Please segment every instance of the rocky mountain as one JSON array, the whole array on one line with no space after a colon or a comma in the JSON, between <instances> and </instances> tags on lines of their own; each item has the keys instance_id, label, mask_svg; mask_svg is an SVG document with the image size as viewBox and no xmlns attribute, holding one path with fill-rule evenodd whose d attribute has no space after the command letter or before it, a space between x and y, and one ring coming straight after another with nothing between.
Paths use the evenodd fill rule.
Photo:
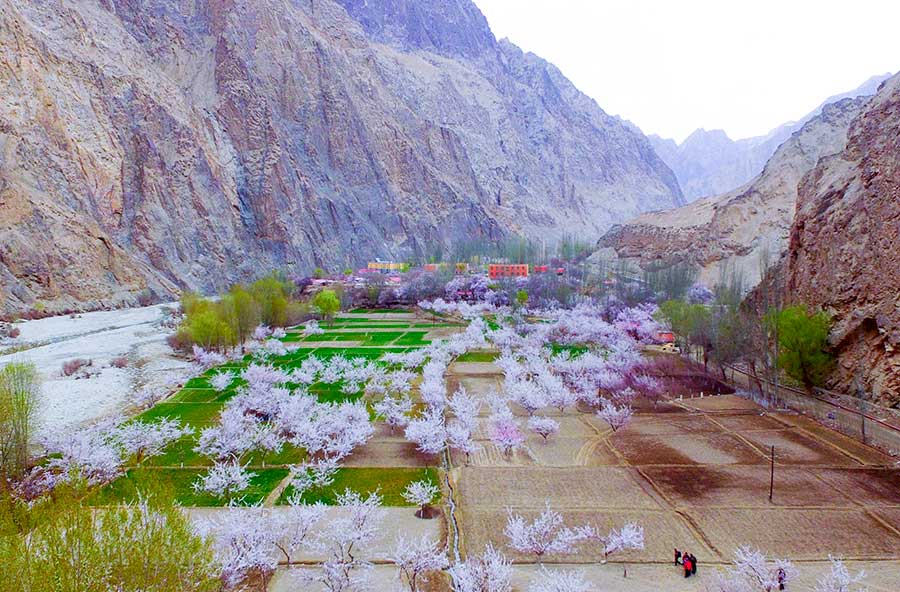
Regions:
<instances>
[{"instance_id":1,"label":"rocky mountain","mask_svg":"<svg viewBox=\"0 0 900 592\"><path fill-rule=\"evenodd\" d=\"M48 309L104 306L130 301L146 287L161 295L184 287L209 291L277 267L303 273L315 266L340 267L375 256L403 257L463 239L494 239L513 233L599 235L611 225L649 210L674 207L684 203L675 177L638 130L606 113L547 62L495 37L471 0L61 0L0 0L0 221L0 313L46 304Z\"/></svg>"},{"instance_id":2,"label":"rocky mountain","mask_svg":"<svg viewBox=\"0 0 900 592\"><path fill-rule=\"evenodd\" d=\"M860 97L826 105L820 114L806 123L778 148L761 173L742 187L718 196L698 200L677 209L645 214L623 225L616 225L600 239L594 259L619 259L629 261L643 268L684 263L700 268L700 280L710 286L716 284L721 273L734 270L742 274L749 288L760 280L760 259L765 250L773 262L786 250L797 199L798 185L805 174L815 167L820 158L840 152L845 146L848 127L869 99Z\"/></svg>"},{"instance_id":3,"label":"rocky mountain","mask_svg":"<svg viewBox=\"0 0 900 592\"><path fill-rule=\"evenodd\" d=\"M831 378L831 385L846 392L862 390L885 404L900 405L900 240L900 79L899 75L889 80L866 106L864 112L850 125L846 147L840 153L822 159L800 184L796 214L790 233L789 251L783 263L785 289L790 300L826 310L835 321L830 340L837 357L837 367Z\"/></svg>"},{"instance_id":4,"label":"rocky mountain","mask_svg":"<svg viewBox=\"0 0 900 592\"><path fill-rule=\"evenodd\" d=\"M874 95L880 84L892 75L889 73L872 77L854 90L830 97L818 107L798 121L788 122L774 129L764 136L733 140L722 130L697 129L679 145L673 140L653 135L649 136L654 148L660 156L674 171L687 201L721 194L743 185L759 174L779 146L810 120L820 114L824 106L848 98Z\"/></svg>"}]
</instances>

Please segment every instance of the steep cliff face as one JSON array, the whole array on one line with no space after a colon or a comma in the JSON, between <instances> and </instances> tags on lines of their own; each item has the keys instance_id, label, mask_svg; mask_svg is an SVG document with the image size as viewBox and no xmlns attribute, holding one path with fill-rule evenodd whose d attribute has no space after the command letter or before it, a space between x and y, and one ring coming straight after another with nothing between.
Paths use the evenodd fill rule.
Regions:
<instances>
[{"instance_id":1,"label":"steep cliff face","mask_svg":"<svg viewBox=\"0 0 900 592\"><path fill-rule=\"evenodd\" d=\"M830 97L814 110L797 121L788 122L772 130L764 136L733 140L723 131L698 129L679 145L672 140L653 136L649 137L656 151L675 173L687 201L721 194L746 184L759 174L780 145L809 121L820 114L826 105L848 98L874 95L881 83L891 77L889 73L872 77L854 90Z\"/></svg>"},{"instance_id":2,"label":"steep cliff face","mask_svg":"<svg viewBox=\"0 0 900 592\"><path fill-rule=\"evenodd\" d=\"M785 286L790 299L826 310L835 320L830 340L839 360L831 380L832 386L852 393L861 386L873 397L885 403L900 404L900 75L887 82L850 127L846 148L838 154L822 160L800 186L796 217L791 229L789 251L785 261Z\"/></svg>"},{"instance_id":3,"label":"steep cliff face","mask_svg":"<svg viewBox=\"0 0 900 592\"><path fill-rule=\"evenodd\" d=\"M334 0L63 0L56 2L0 0L0 225L0 311L30 308L38 299L52 308L105 305L128 301L145 286L164 294L182 286L209 291L273 268L295 269L352 264L376 255L401 257L469 237L497 238L515 231L551 237L566 232L597 236L612 224L646 211L682 204L678 182L644 137L631 126L607 115L549 64L493 37L482 15L470 1Z\"/></svg>"},{"instance_id":4,"label":"steep cliff face","mask_svg":"<svg viewBox=\"0 0 900 592\"><path fill-rule=\"evenodd\" d=\"M786 249L797 198L797 187L804 175L815 167L821 157L838 153L844 148L848 128L868 99L846 99L826 106L820 115L811 120L782 144L759 175L745 186L717 197L702 199L673 210L645 214L623 225L616 225L600 239L594 258L628 260L642 267L686 263L700 268L701 280L710 285L715 284L721 272L735 270L742 274L749 288L760 280L760 257L765 250L774 263Z\"/></svg>"}]
</instances>

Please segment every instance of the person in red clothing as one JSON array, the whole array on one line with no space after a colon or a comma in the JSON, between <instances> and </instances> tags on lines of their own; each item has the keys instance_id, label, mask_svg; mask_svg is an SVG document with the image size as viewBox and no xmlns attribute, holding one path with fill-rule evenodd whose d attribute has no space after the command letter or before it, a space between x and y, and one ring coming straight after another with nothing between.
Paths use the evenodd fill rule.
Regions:
<instances>
[{"instance_id":1,"label":"person in red clothing","mask_svg":"<svg viewBox=\"0 0 900 592\"><path fill-rule=\"evenodd\" d=\"M692 563L689 554L685 553L683 557L684 577L687 578L691 576L692 570Z\"/></svg>"}]
</instances>

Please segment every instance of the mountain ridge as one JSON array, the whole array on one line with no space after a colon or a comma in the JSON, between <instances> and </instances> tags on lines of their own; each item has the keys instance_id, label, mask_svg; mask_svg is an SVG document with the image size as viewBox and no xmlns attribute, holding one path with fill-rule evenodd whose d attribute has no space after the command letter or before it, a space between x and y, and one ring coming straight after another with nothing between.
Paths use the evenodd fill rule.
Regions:
<instances>
[{"instance_id":1,"label":"mountain ridge","mask_svg":"<svg viewBox=\"0 0 900 592\"><path fill-rule=\"evenodd\" d=\"M145 289L167 296L185 288L211 292L274 268L305 274L317 266L344 268L374 256L406 258L467 239L493 240L521 232L553 237L563 232L598 236L612 224L645 211L684 203L676 178L637 129L607 114L549 63L492 36L476 6L467 0L448 2L294 0L202 0L176 8L164 0L66 0L53 4L0 0L0 66L13 73L0 88L0 257L2 312L28 309L39 302L48 309L95 308L131 303ZM463 25L468 18L483 23L473 31Z\"/></svg>"}]
</instances>

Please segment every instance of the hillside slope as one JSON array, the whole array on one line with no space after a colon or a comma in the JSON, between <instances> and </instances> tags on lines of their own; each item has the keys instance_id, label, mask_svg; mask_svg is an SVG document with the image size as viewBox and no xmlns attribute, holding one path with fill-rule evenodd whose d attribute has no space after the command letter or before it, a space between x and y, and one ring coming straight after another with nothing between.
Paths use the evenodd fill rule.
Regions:
<instances>
[{"instance_id":1,"label":"hillside slope","mask_svg":"<svg viewBox=\"0 0 900 592\"><path fill-rule=\"evenodd\" d=\"M789 250L784 265L785 285L789 298L827 311L835 321L830 340L838 357L837 367L831 378L831 386L854 393L862 389L881 402L896 405L900 404L900 76L895 76L884 86L850 127L846 148L838 154L822 160L800 186L796 217L791 228Z\"/></svg>"},{"instance_id":2,"label":"hillside slope","mask_svg":"<svg viewBox=\"0 0 900 592\"><path fill-rule=\"evenodd\" d=\"M184 287L210 291L277 267L303 273L317 266L348 266L373 256L404 257L463 239L496 238L521 231L551 238L565 232L597 237L610 225L649 210L683 204L676 178L635 128L605 113L547 62L493 37L483 16L470 1L352 0L199 0L182 4L161 0L0 0L0 225L0 313L46 304L48 309L103 306L132 301L145 286L162 295Z\"/></svg>"}]
</instances>

